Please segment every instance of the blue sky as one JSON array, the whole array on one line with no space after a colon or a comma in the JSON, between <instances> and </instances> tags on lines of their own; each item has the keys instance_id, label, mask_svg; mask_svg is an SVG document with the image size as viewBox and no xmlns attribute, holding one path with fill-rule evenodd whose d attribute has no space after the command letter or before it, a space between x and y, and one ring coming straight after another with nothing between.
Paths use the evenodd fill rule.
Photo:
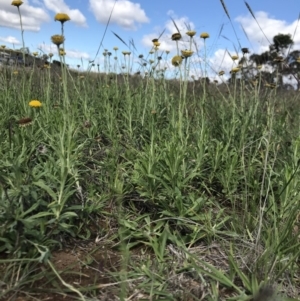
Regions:
<instances>
[{"instance_id":1,"label":"blue sky","mask_svg":"<svg viewBox=\"0 0 300 301\"><path fill-rule=\"evenodd\" d=\"M151 48L151 40L165 30L160 40L161 44L160 50L171 50L171 55L175 53L176 47L170 36L176 31L171 19L173 18L183 34L187 31L186 26L188 26L197 32L196 41L202 56L204 47L203 42L199 37L201 32L209 32L210 38L206 40L207 58L213 68L230 68L232 62L226 52L235 54L240 45L249 48L251 52L260 52L268 49L269 44L249 12L243 0L224 0L235 29L237 38L219 0L208 0L204 1L194 0L177 1L173 0L117 0L23 0L24 4L20 7L24 28L25 45L33 51L55 52L55 46L51 45L50 36L60 33L60 22L54 22L54 15L59 12L67 13L72 20L65 23L66 49L66 60L71 66L82 65L87 66L89 60L94 59L101 40L103 36L108 17L114 5L111 21L103 41L103 46L96 61L101 64L103 60L102 52L105 48L112 52L114 46L119 47L120 51L129 49L115 37L112 31L116 33L127 43L132 39L137 49L136 54L147 54ZM278 0L247 0L259 23L269 40L278 33L289 33L294 36L295 48L300 48L300 29L297 22L300 10L299 0L282 1ZM18 12L16 7L11 6L11 0L0 0L0 44L17 49L22 47ZM180 49L188 49L187 36L180 43ZM245 36L242 26L246 32L249 39ZM219 37L221 27L223 28Z\"/></svg>"}]
</instances>

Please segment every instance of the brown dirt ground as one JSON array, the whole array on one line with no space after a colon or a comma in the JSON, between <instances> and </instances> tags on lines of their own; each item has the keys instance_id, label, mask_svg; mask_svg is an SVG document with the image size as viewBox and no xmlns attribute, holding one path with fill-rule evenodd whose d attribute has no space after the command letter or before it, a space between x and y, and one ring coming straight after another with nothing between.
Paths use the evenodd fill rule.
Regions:
<instances>
[{"instance_id":1,"label":"brown dirt ground","mask_svg":"<svg viewBox=\"0 0 300 301\"><path fill-rule=\"evenodd\" d=\"M113 251L103 247L95 245L95 243L91 243L86 245L78 245L71 248L67 248L53 252L50 260L54 267L59 272L62 279L67 283L76 288L85 288L87 289L92 286L98 291L107 286L104 285L115 282L110 273L113 272L117 272L120 267L120 256L117 251ZM47 276L36 282L30 290L30 296L28 296L24 293L8 297L8 296L0 300L13 301L65 301L78 300L78 295L76 294L65 293L58 294L54 292L67 290L53 273L49 273L51 270L49 266L41 265L41 270L47 271ZM105 290L105 298L102 300L113 300L113 297L108 299L107 290ZM96 297L100 297L98 293ZM95 299L99 300L103 299Z\"/></svg>"}]
</instances>

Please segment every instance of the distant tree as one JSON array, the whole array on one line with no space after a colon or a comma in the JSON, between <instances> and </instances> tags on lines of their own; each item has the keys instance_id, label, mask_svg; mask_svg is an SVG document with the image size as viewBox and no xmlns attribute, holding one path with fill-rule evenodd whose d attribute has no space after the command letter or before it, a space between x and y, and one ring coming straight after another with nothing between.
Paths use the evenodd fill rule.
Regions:
<instances>
[{"instance_id":1,"label":"distant tree","mask_svg":"<svg viewBox=\"0 0 300 301\"><path fill-rule=\"evenodd\" d=\"M281 52L282 55L284 55L284 50L285 50L291 47L294 43L290 34L280 34L279 32L279 34L273 37L273 43L271 46L270 51L272 48L279 53Z\"/></svg>"},{"instance_id":2,"label":"distant tree","mask_svg":"<svg viewBox=\"0 0 300 301\"><path fill-rule=\"evenodd\" d=\"M249 58L250 65L253 62L256 66L261 65L269 65L274 71L267 72L261 73L261 79L269 83L270 79L272 83L276 81L277 85L284 87L283 80L283 76L292 76L297 82L298 90L300 87L300 66L299 61L300 51L298 50L290 51L294 43L290 34L282 34L280 33L273 37L273 44L269 45L269 50L264 52L260 54L252 54Z\"/></svg>"}]
</instances>

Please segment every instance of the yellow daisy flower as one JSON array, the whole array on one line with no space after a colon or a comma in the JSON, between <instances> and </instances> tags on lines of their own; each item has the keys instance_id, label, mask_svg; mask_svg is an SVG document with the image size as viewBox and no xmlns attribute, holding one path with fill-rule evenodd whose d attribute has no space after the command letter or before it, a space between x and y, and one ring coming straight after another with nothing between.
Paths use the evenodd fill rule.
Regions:
<instances>
[{"instance_id":1,"label":"yellow daisy flower","mask_svg":"<svg viewBox=\"0 0 300 301\"><path fill-rule=\"evenodd\" d=\"M23 3L23 1L17 0L13 0L11 4L12 5L18 7L22 5Z\"/></svg>"},{"instance_id":2,"label":"yellow daisy flower","mask_svg":"<svg viewBox=\"0 0 300 301\"><path fill-rule=\"evenodd\" d=\"M59 22L63 23L70 20L70 18L67 14L63 13L57 13L55 16L54 20L57 21L61 21Z\"/></svg>"},{"instance_id":3,"label":"yellow daisy flower","mask_svg":"<svg viewBox=\"0 0 300 301\"><path fill-rule=\"evenodd\" d=\"M193 37L196 33L196 31L193 31L191 30L185 33L190 37Z\"/></svg>"},{"instance_id":4,"label":"yellow daisy flower","mask_svg":"<svg viewBox=\"0 0 300 301\"><path fill-rule=\"evenodd\" d=\"M43 106L42 105L42 103L38 100L32 100L29 102L29 106L31 107L35 107L35 108Z\"/></svg>"},{"instance_id":5,"label":"yellow daisy flower","mask_svg":"<svg viewBox=\"0 0 300 301\"><path fill-rule=\"evenodd\" d=\"M206 39L209 38L209 34L206 32L204 32L200 34L200 38Z\"/></svg>"}]
</instances>

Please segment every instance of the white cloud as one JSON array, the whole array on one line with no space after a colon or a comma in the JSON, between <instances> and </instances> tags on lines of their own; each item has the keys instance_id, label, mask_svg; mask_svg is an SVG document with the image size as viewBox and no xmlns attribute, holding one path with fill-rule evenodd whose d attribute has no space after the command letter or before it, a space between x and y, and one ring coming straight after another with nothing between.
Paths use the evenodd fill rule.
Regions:
<instances>
[{"instance_id":1,"label":"white cloud","mask_svg":"<svg viewBox=\"0 0 300 301\"><path fill-rule=\"evenodd\" d=\"M23 4L20 8L22 18L23 28L26 31L39 31L41 24L50 20L49 16L45 10L41 8L32 6L27 2L29 1L24 0ZM11 1L4 0L0 0L0 26L17 29L21 30L20 29L20 21L17 7L11 5Z\"/></svg>"},{"instance_id":2,"label":"white cloud","mask_svg":"<svg viewBox=\"0 0 300 301\"><path fill-rule=\"evenodd\" d=\"M87 60L90 59L90 55L86 52L84 52L77 50L72 50L68 49L70 50L66 50L66 56L70 58L79 59L83 59Z\"/></svg>"},{"instance_id":3,"label":"white cloud","mask_svg":"<svg viewBox=\"0 0 300 301\"><path fill-rule=\"evenodd\" d=\"M241 16L237 17L235 20L241 24L245 30L249 39L255 48L254 51L259 53L265 51L269 50L269 44L268 40L273 44L273 37L279 33L286 34L290 34L293 36L295 29L296 29L298 20L296 20L291 23L281 20L276 19L270 16L267 12L259 11L260 12L255 12L255 16L263 31L262 32L254 19L251 15ZM300 45L300 31L297 29L294 39L294 47L299 49ZM267 35L268 41L264 35L264 34Z\"/></svg>"},{"instance_id":4,"label":"white cloud","mask_svg":"<svg viewBox=\"0 0 300 301\"><path fill-rule=\"evenodd\" d=\"M19 45L17 44L21 44L21 42L16 38L12 36L8 36L6 37L0 37L0 41L7 43Z\"/></svg>"},{"instance_id":5,"label":"white cloud","mask_svg":"<svg viewBox=\"0 0 300 301\"><path fill-rule=\"evenodd\" d=\"M65 49L67 59L68 58L77 59L81 59L88 60L90 59L90 55L86 52L74 49ZM47 54L51 52L57 55L57 46L53 44L40 44L38 47L38 49L43 50L41 51Z\"/></svg>"},{"instance_id":6,"label":"white cloud","mask_svg":"<svg viewBox=\"0 0 300 301\"><path fill-rule=\"evenodd\" d=\"M71 21L80 26L87 27L86 19L84 15L77 9L72 9L63 1L65 0L44 0L44 3L47 8L48 9L56 13L64 13L68 14L71 20Z\"/></svg>"},{"instance_id":7,"label":"white cloud","mask_svg":"<svg viewBox=\"0 0 300 301\"><path fill-rule=\"evenodd\" d=\"M105 24L108 22L109 17L112 11L112 17L111 15L110 23L118 25L125 29L130 30L137 30L137 24L148 23L149 21L148 16L147 18L145 11L141 7L139 3L134 3L130 1L126 0L120 0L116 2L113 0L90 0L90 8L98 22Z\"/></svg>"}]
</instances>

